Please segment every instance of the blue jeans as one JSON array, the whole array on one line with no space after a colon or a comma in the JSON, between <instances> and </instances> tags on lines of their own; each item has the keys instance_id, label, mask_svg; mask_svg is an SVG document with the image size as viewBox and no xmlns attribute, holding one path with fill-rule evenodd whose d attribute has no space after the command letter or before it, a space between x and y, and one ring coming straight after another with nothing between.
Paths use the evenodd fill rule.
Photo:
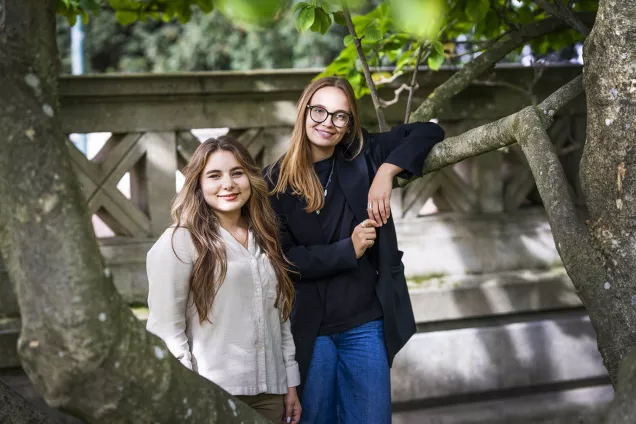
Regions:
<instances>
[{"instance_id":1,"label":"blue jeans","mask_svg":"<svg viewBox=\"0 0 636 424\"><path fill-rule=\"evenodd\" d=\"M380 318L347 331L326 336L317 336L301 402L302 406L301 424L331 424L335 423L346 424L391 424L391 403L390 374L384 340L383 322Z\"/></svg>"}]
</instances>

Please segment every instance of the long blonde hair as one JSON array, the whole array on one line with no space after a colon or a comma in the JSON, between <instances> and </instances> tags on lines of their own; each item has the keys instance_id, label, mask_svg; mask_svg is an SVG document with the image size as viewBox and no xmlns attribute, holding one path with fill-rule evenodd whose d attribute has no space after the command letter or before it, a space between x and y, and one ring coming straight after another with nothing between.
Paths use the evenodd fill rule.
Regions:
<instances>
[{"instance_id":1,"label":"long blonde hair","mask_svg":"<svg viewBox=\"0 0 636 424\"><path fill-rule=\"evenodd\" d=\"M231 151L238 162L245 171L251 185L251 195L240 211L257 243L270 260L277 278L277 296L275 304L281 313L283 320L287 320L291 313L294 294L293 284L289 276L289 263L284 256L278 236L278 228L276 218L268 198L268 188L254 160L244 146L230 136L222 136L217 138L210 138L197 147L190 161L183 171L185 179L184 186L174 200L172 207L172 217L176 228L183 227L188 229L198 254L190 279L190 288L195 306L201 323L208 319L218 290L225 278L227 270L227 257L225 245L219 231L219 224L211 207L206 203L200 185L200 178L209 156L218 150Z\"/></svg>"},{"instance_id":2,"label":"long blonde hair","mask_svg":"<svg viewBox=\"0 0 636 424\"><path fill-rule=\"evenodd\" d=\"M291 137L290 148L278 161L275 165L270 167L268 176L271 181L276 181L272 194L285 193L290 186L292 194L302 196L307 204L305 210L309 213L322 209L324 203L323 188L313 167L310 144L306 130L307 106L316 92L320 89L326 87L340 88L346 96L351 109L352 120L349 124L349 131L340 143L344 143L345 151L354 151L350 159L355 158L363 149L363 135L357 108L354 92L349 82L345 79L337 77L324 77L314 81L307 86L297 104L297 115L295 125ZM275 169L279 174L278 179L272 177L271 173Z\"/></svg>"}]
</instances>

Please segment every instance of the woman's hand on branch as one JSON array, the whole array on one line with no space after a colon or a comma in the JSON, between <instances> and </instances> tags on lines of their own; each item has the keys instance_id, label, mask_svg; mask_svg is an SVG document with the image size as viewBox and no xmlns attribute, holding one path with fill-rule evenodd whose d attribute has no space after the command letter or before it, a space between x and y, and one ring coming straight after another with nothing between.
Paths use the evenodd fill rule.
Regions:
<instances>
[{"instance_id":1,"label":"woman's hand on branch","mask_svg":"<svg viewBox=\"0 0 636 424\"><path fill-rule=\"evenodd\" d=\"M390 206L391 195L393 186L393 179L402 169L390 163L384 163L379 168L374 178L369 191L368 196L367 212L370 219L377 222L381 225L387 223L391 213Z\"/></svg>"}]
</instances>

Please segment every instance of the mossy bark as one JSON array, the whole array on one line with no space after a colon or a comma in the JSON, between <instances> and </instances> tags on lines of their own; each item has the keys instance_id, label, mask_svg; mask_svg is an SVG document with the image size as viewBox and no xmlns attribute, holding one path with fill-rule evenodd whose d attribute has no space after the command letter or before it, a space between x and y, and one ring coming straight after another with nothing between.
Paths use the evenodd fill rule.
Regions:
<instances>
[{"instance_id":1,"label":"mossy bark","mask_svg":"<svg viewBox=\"0 0 636 424\"><path fill-rule=\"evenodd\" d=\"M110 423L137 422L191 422L195 423L268 422L252 410L209 381L186 369L173 357L159 338L146 332L142 323L135 318L116 291L104 266L77 179L73 171L58 116L57 89L58 61L55 40L55 0L23 0L2 2L3 18L0 23L0 73L3 87L0 93L0 223L0 249L19 304L22 324L18 350L23 367L37 390L50 405L61 408L89 422Z\"/></svg>"}]
</instances>

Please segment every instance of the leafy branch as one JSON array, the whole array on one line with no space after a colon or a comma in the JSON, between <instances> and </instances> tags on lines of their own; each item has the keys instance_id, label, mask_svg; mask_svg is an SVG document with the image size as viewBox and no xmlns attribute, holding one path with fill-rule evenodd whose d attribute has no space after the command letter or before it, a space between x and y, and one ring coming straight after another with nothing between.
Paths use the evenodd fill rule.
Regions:
<instances>
[{"instance_id":1,"label":"leafy branch","mask_svg":"<svg viewBox=\"0 0 636 424\"><path fill-rule=\"evenodd\" d=\"M364 76L370 92L378 120L380 131L383 132L389 130L381 107L380 99L370 72L366 57L362 49L361 43L361 39L357 36L346 1L347 0L342 0L341 5L342 3L344 17L350 36L353 37L353 42L364 73Z\"/></svg>"}]
</instances>

